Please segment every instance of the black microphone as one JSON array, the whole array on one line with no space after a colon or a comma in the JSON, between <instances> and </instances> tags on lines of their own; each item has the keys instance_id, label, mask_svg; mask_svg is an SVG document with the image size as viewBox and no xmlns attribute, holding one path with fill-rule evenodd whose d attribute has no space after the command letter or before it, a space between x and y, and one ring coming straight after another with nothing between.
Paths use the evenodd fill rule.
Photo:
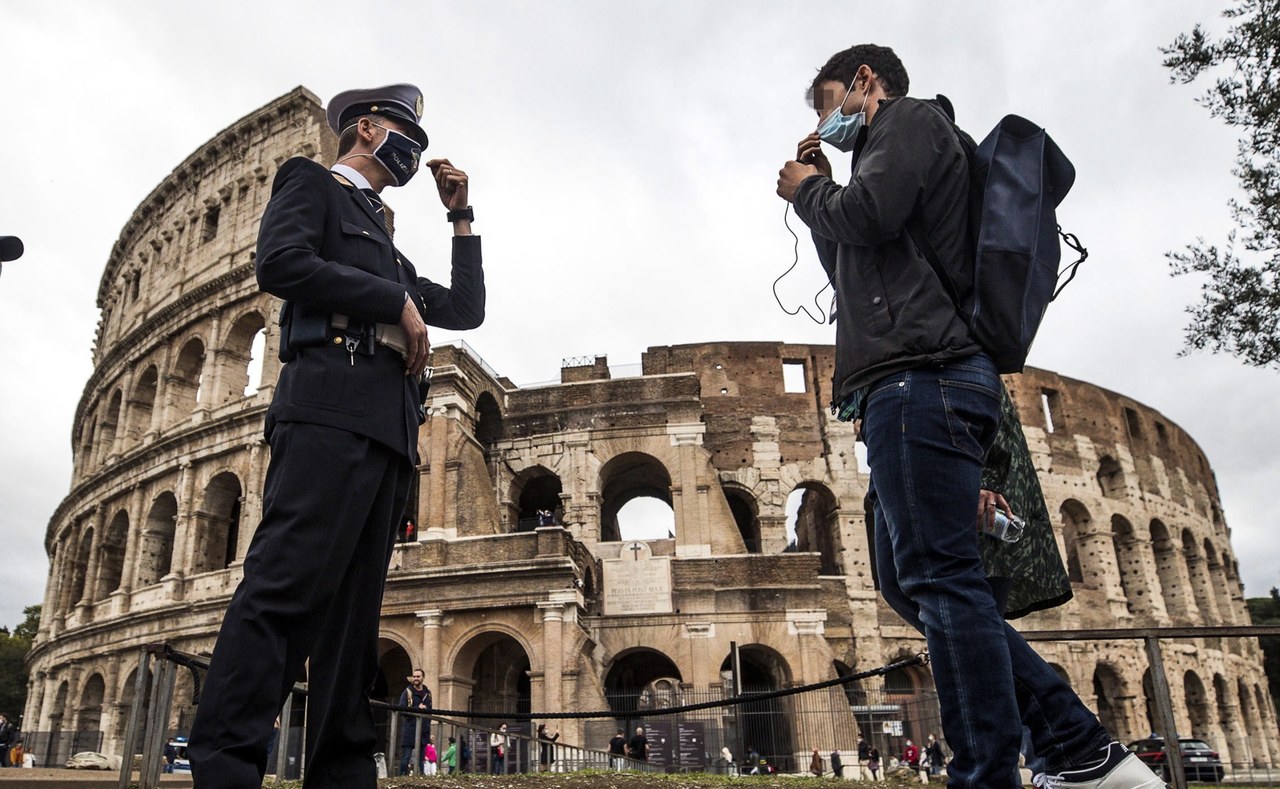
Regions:
<instances>
[{"instance_id":1,"label":"black microphone","mask_svg":"<svg viewBox=\"0 0 1280 789\"><path fill-rule=\"evenodd\" d=\"M7 262L15 260L21 257L24 251L24 245L20 238L13 236L0 236L0 262Z\"/></svg>"}]
</instances>

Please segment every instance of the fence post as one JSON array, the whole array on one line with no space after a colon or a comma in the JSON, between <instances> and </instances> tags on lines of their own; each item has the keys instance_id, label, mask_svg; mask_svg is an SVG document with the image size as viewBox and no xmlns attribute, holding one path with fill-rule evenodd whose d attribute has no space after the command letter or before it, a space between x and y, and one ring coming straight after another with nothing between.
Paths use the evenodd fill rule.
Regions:
<instances>
[{"instance_id":1,"label":"fence post","mask_svg":"<svg viewBox=\"0 0 1280 789\"><path fill-rule=\"evenodd\" d=\"M1164 742L1169 781L1174 789L1186 789L1187 785L1172 707L1170 692L1158 637L1150 635L1144 638L1150 668L1158 718Z\"/></svg>"},{"instance_id":2,"label":"fence post","mask_svg":"<svg viewBox=\"0 0 1280 789\"><path fill-rule=\"evenodd\" d=\"M163 753L163 741L166 737L176 675L176 665L160 654L157 658L157 669L152 687L153 691L148 718L147 737L143 744L143 756L138 789L155 789L159 786L160 765Z\"/></svg>"},{"instance_id":3,"label":"fence post","mask_svg":"<svg viewBox=\"0 0 1280 789\"><path fill-rule=\"evenodd\" d=\"M422 728L423 718L419 715L414 715L414 734L412 754L410 764L413 775L421 774L423 736L422 738Z\"/></svg>"},{"instance_id":4,"label":"fence post","mask_svg":"<svg viewBox=\"0 0 1280 789\"><path fill-rule=\"evenodd\" d=\"M293 692L291 688L283 704L279 719L279 726L276 745L276 756L275 773L279 781L287 778L288 755L289 751L293 700Z\"/></svg>"},{"instance_id":5,"label":"fence post","mask_svg":"<svg viewBox=\"0 0 1280 789\"><path fill-rule=\"evenodd\" d=\"M400 713L393 709L390 713L390 730L388 734L388 760L395 764L394 775L401 776L399 739L400 727ZM387 770L390 774L391 769Z\"/></svg>"},{"instance_id":6,"label":"fence post","mask_svg":"<svg viewBox=\"0 0 1280 789\"><path fill-rule=\"evenodd\" d=\"M126 727L124 751L118 785L118 789L128 789L131 782L134 755L138 752L141 733L143 708L146 696L147 682L150 672L150 653L142 647L135 680L133 697Z\"/></svg>"}]
</instances>

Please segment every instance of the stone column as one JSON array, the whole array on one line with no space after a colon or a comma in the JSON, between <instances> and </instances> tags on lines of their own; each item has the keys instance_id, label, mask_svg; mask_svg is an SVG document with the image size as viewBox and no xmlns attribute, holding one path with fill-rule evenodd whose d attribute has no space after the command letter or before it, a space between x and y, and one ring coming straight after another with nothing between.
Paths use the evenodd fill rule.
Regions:
<instances>
[{"instance_id":1,"label":"stone column","mask_svg":"<svg viewBox=\"0 0 1280 789\"><path fill-rule=\"evenodd\" d=\"M196 473L191 459L187 458L180 462L181 473L178 486L179 490L170 575L181 577L189 573L194 565L194 554L198 541L194 516L196 509L195 497Z\"/></svg>"},{"instance_id":2,"label":"stone column","mask_svg":"<svg viewBox=\"0 0 1280 789\"><path fill-rule=\"evenodd\" d=\"M120 590L127 594L132 591L136 575L136 562L145 527L145 516L143 510L145 504L143 487L135 484L131 492L128 508L129 526L124 555ZM128 610L127 597L122 612Z\"/></svg>"},{"instance_id":3,"label":"stone column","mask_svg":"<svg viewBox=\"0 0 1280 789\"><path fill-rule=\"evenodd\" d=\"M421 654L421 663L428 686L435 688L437 693L441 690L440 680L442 673L440 663L441 632L443 613L441 609L429 609L414 612L422 629ZM438 701L434 706L443 707Z\"/></svg>"},{"instance_id":4,"label":"stone column","mask_svg":"<svg viewBox=\"0 0 1280 789\"><path fill-rule=\"evenodd\" d=\"M543 685L544 691L541 709L549 712L559 712L562 708L562 690L563 650L562 639L564 612L564 602L553 599L545 602L538 602L537 607L542 611L543 629L542 649L543 655Z\"/></svg>"},{"instance_id":5,"label":"stone column","mask_svg":"<svg viewBox=\"0 0 1280 789\"><path fill-rule=\"evenodd\" d=\"M99 594L98 585L101 566L100 557L101 548L104 537L103 533L106 527L106 504L99 503L94 512L92 520L93 536L90 546L90 550L85 573L85 583L82 601L90 605L98 599Z\"/></svg>"}]
</instances>

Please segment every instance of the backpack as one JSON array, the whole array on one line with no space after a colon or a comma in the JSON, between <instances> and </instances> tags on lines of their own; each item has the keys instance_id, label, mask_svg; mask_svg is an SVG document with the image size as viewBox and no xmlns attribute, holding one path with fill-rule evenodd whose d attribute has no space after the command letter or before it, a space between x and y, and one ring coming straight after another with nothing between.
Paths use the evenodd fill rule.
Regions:
<instances>
[{"instance_id":1,"label":"backpack","mask_svg":"<svg viewBox=\"0 0 1280 789\"><path fill-rule=\"evenodd\" d=\"M1062 233L1054 212L1074 183L1075 168L1043 128L1020 116L1006 115L979 145L955 125L951 103L940 95L930 105L946 117L966 154L970 167L969 226L971 271L960 279L973 281L968 293L961 293L928 239L918 212L905 228L943 284L975 341L993 358L1000 373L1020 373L1047 307L1071 280L1088 253L1073 234ZM1080 256L1061 273L1058 268L1061 258L1060 237ZM1066 280L1059 285L1057 280L1069 271Z\"/></svg>"}]
</instances>

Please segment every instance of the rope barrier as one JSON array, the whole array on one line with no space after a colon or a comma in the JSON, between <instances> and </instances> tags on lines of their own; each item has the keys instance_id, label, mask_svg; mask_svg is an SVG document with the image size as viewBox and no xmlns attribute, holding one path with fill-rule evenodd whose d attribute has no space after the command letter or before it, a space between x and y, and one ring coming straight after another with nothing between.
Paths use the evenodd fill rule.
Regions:
<instances>
[{"instance_id":1,"label":"rope barrier","mask_svg":"<svg viewBox=\"0 0 1280 789\"><path fill-rule=\"evenodd\" d=\"M648 710L625 711L626 717L643 718L679 714L721 707L728 707L786 697L848 684L875 676L882 676L899 669L928 663L928 653L922 652L910 657L879 667L823 681L790 688L759 693L745 693L719 700ZM428 713L413 708L371 700L370 704L378 708L419 715L444 716L478 719L498 719L519 721L538 720L564 720L620 717L619 711L607 710L580 712L489 712L466 710L433 709ZM194 683L192 703L198 704L201 684L196 670L208 671L209 661L199 656L179 651L166 644L146 645L145 650L192 671ZM295 684L294 692L306 695L308 690Z\"/></svg>"}]
</instances>

